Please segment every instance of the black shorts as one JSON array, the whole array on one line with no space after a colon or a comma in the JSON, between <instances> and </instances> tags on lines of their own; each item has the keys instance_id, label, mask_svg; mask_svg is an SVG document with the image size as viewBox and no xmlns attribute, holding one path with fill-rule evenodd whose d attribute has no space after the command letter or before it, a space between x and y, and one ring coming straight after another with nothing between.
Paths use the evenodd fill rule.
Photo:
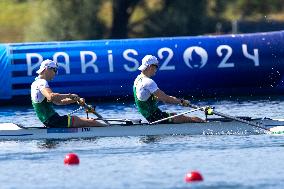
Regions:
<instances>
[{"instance_id":1,"label":"black shorts","mask_svg":"<svg viewBox=\"0 0 284 189\"><path fill-rule=\"evenodd\" d=\"M171 116L171 114L166 112L164 112L159 109L157 110L147 118L146 118L148 122L151 122L149 123L156 121L166 118L170 116ZM165 120L161 122L158 122L162 124L173 123L173 120L172 119L168 119L166 120Z\"/></svg>"},{"instance_id":2,"label":"black shorts","mask_svg":"<svg viewBox=\"0 0 284 189\"><path fill-rule=\"evenodd\" d=\"M54 115L50 117L47 121L44 122L44 125L47 127L72 127L74 121L74 117L67 115L61 116L57 113L54 114Z\"/></svg>"}]
</instances>

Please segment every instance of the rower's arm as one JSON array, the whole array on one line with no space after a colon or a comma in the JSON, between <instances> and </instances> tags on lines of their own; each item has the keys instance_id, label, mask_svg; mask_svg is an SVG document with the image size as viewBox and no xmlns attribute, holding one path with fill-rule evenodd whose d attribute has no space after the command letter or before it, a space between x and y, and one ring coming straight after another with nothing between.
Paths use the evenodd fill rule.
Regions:
<instances>
[{"instance_id":1,"label":"rower's arm","mask_svg":"<svg viewBox=\"0 0 284 189\"><path fill-rule=\"evenodd\" d=\"M52 102L57 105L65 105L73 103L77 102L75 100L71 99L71 98L76 95L72 94L63 94L51 92L53 91L49 88L45 88L41 90L41 92L47 99L47 100Z\"/></svg>"},{"instance_id":2,"label":"rower's arm","mask_svg":"<svg viewBox=\"0 0 284 189\"><path fill-rule=\"evenodd\" d=\"M177 98L173 96L170 96L163 92L162 90L158 89L152 94L154 94L157 99L157 100L162 101L166 103L177 104L181 104L182 100Z\"/></svg>"}]
</instances>

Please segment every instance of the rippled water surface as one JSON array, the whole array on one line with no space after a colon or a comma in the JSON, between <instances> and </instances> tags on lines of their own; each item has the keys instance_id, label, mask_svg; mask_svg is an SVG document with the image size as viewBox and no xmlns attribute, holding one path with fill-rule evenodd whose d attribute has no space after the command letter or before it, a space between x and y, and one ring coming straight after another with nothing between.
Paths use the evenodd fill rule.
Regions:
<instances>
[{"instance_id":1,"label":"rippled water surface","mask_svg":"<svg viewBox=\"0 0 284 189\"><path fill-rule=\"evenodd\" d=\"M170 136L148 137L119 137L97 138L86 140L56 140L50 141L46 140L22 141L0 141L0 185L0 189L25 188L33 189L44 188L79 188L124 189L128 188L145 189L210 188L232 188L245 189L274 188L281 189L284 185L284 136L261 135L239 136L227 135L229 136ZM204 105L208 104L214 106L218 111L233 115L259 117L284 118L284 100L276 97L272 98L265 97L258 99L247 99L194 102L199 105ZM0 108L0 122L8 122L21 123L27 126L38 126L42 124L36 119L31 106L6 106ZM142 118L137 111L132 103L99 103L96 110L104 117L119 118ZM204 181L199 183L184 183L184 175L191 170L197 170L204 176ZM71 152L77 153L81 163L77 166L67 166L63 164L64 156ZM188 110L182 107L161 105L161 109L173 112L182 112ZM68 113L77 108L76 106L56 106L57 111L61 114ZM203 117L202 112L196 112L192 115ZM78 112L77 115L85 116L83 112Z\"/></svg>"}]
</instances>

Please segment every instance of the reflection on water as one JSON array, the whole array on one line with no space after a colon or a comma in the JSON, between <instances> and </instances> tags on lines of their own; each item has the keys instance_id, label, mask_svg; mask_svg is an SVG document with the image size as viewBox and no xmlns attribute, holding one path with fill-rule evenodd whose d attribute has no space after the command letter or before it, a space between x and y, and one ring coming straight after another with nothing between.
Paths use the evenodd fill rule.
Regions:
<instances>
[{"instance_id":1,"label":"reflection on water","mask_svg":"<svg viewBox=\"0 0 284 189\"><path fill-rule=\"evenodd\" d=\"M142 143L148 144L153 143L155 143L161 141L162 137L163 136L143 136L145 137L140 137L139 141Z\"/></svg>"},{"instance_id":2,"label":"reflection on water","mask_svg":"<svg viewBox=\"0 0 284 189\"><path fill-rule=\"evenodd\" d=\"M59 147L60 143L60 141L58 140L51 140L48 139L40 141L37 143L37 147L41 149L54 149L58 147Z\"/></svg>"},{"instance_id":3,"label":"reflection on water","mask_svg":"<svg viewBox=\"0 0 284 189\"><path fill-rule=\"evenodd\" d=\"M54 149L59 148L67 143L74 142L80 142L85 144L90 143L92 143L92 145L99 141L101 139L102 141L104 137L96 137L92 138L85 138L79 139L81 138L71 139L45 139L36 141L36 146L40 149ZM168 137L166 136L143 136L141 137L135 137L138 139L139 143L146 144L152 144L156 143L161 142L163 138ZM116 138L120 138L118 137L113 137ZM107 136L106 138L108 138ZM119 141L118 139L117 141Z\"/></svg>"},{"instance_id":4,"label":"reflection on water","mask_svg":"<svg viewBox=\"0 0 284 189\"><path fill-rule=\"evenodd\" d=\"M58 148L67 143L73 142L84 143L91 143L93 144L97 142L98 138L99 137L96 137L92 138L83 138L65 139L49 139L37 140L37 142L36 144L39 149L54 149Z\"/></svg>"}]
</instances>

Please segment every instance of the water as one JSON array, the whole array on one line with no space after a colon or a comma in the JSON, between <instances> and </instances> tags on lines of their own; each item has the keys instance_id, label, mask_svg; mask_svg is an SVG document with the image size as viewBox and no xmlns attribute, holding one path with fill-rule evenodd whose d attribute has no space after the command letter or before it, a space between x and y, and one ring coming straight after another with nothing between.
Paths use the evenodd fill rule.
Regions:
<instances>
[{"instance_id":1,"label":"water","mask_svg":"<svg viewBox=\"0 0 284 189\"><path fill-rule=\"evenodd\" d=\"M279 189L284 187L284 137L267 135L235 136L172 136L150 137L119 137L99 138L87 140L57 140L50 141L46 140L34 141L0 141L0 189L9 189L27 188L31 189L68 188L76 188L125 189L129 188L142 189L151 189L216 188L232 188L245 189L274 188ZM284 112L284 99L276 98L247 99L194 102L199 105L209 104L214 106L218 111L233 115L259 117L283 118ZM20 123L30 126L39 126L40 122L36 119L31 106L15 106L11 107L0 107L0 122L11 122ZM110 103L97 105L97 111L105 117L117 118L142 118L138 113L132 103ZM197 170L205 177L203 182L191 184L183 182L186 173L193 170ZM67 166L63 164L64 156L71 152L77 153L81 163L77 166ZM178 112L188 111L184 107L162 105L161 109ZM67 113L77 108L76 106L57 106L58 113ZM202 117L202 113L196 113L192 114ZM79 112L77 115L85 116L83 112Z\"/></svg>"}]
</instances>

